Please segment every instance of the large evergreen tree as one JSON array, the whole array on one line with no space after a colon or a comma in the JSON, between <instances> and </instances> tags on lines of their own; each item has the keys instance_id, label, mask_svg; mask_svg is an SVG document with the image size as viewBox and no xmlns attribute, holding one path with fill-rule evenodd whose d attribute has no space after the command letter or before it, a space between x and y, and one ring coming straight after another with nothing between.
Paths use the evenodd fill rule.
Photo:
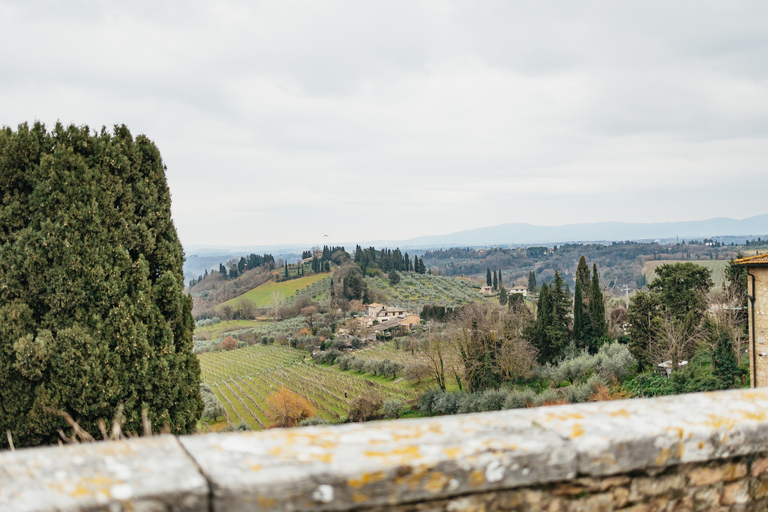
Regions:
<instances>
[{"instance_id":1,"label":"large evergreen tree","mask_svg":"<svg viewBox=\"0 0 768 512\"><path fill-rule=\"evenodd\" d=\"M589 303L588 307L591 326L591 334L594 339L599 339L608 336L608 323L606 317L603 294L600 288L598 272L596 264L593 264L592 281L589 296Z\"/></svg>"},{"instance_id":2,"label":"large evergreen tree","mask_svg":"<svg viewBox=\"0 0 768 512\"><path fill-rule=\"evenodd\" d=\"M582 292L590 290L591 284L591 279L590 272L585 256L582 255L579 260L577 267L576 276L576 282L581 284Z\"/></svg>"},{"instance_id":3,"label":"large evergreen tree","mask_svg":"<svg viewBox=\"0 0 768 512\"><path fill-rule=\"evenodd\" d=\"M98 419L111 420L119 404L124 404L124 431L142 432L141 411L146 408L154 430L169 424L172 433L192 433L203 409L199 388L200 366L192 350L193 323L190 298L183 295L183 252L170 216L170 197L158 148L144 136L133 137L124 125L92 134L87 127L57 125L50 134L39 122L32 127L21 124L16 132L8 128L0 129L0 432L10 431L17 446L53 443L58 439L57 431L67 426L56 410L65 411L94 436L99 435Z\"/></svg>"},{"instance_id":4,"label":"large evergreen tree","mask_svg":"<svg viewBox=\"0 0 768 512\"><path fill-rule=\"evenodd\" d=\"M497 290L498 288L498 279L496 270L493 271L492 280L492 288L493 290Z\"/></svg>"},{"instance_id":5,"label":"large evergreen tree","mask_svg":"<svg viewBox=\"0 0 768 512\"><path fill-rule=\"evenodd\" d=\"M528 280L528 291L531 293L535 293L537 286L535 273L532 269L529 273Z\"/></svg>"},{"instance_id":6,"label":"large evergreen tree","mask_svg":"<svg viewBox=\"0 0 768 512\"><path fill-rule=\"evenodd\" d=\"M487 267L486 281L486 285L488 286L492 286L492 279L490 269L491 268Z\"/></svg>"},{"instance_id":7,"label":"large evergreen tree","mask_svg":"<svg viewBox=\"0 0 768 512\"><path fill-rule=\"evenodd\" d=\"M574 317L573 330L573 338L578 346L583 346L584 324L584 308L581 282L577 279L575 285L573 313Z\"/></svg>"}]
</instances>

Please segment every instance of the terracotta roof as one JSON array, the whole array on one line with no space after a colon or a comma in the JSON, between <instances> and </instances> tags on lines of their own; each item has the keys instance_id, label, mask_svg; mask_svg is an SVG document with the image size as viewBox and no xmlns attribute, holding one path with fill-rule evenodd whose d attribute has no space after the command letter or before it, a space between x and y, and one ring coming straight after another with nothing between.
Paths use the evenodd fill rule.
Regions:
<instances>
[{"instance_id":1,"label":"terracotta roof","mask_svg":"<svg viewBox=\"0 0 768 512\"><path fill-rule=\"evenodd\" d=\"M743 258L735 260L734 263L736 265L759 266L768 265L768 254L762 254Z\"/></svg>"}]
</instances>

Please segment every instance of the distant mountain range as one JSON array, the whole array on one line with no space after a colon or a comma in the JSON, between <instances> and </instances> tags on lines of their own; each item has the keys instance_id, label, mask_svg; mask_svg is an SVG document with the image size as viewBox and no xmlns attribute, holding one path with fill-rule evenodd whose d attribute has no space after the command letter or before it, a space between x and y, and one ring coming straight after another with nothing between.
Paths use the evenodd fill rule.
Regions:
<instances>
[{"instance_id":1,"label":"distant mountain range","mask_svg":"<svg viewBox=\"0 0 768 512\"><path fill-rule=\"evenodd\" d=\"M549 244L558 244L574 242L598 242L631 240L640 241L666 241L710 237L745 237L768 235L768 214L744 219L716 218L698 221L654 223L639 223L607 222L572 224L559 226L540 226L524 223L511 223L456 232L450 234L425 236L399 241L379 241L365 242L366 246L412 248L512 245Z\"/></svg>"},{"instance_id":2,"label":"distant mountain range","mask_svg":"<svg viewBox=\"0 0 768 512\"><path fill-rule=\"evenodd\" d=\"M504 246L623 241L658 241L664 243L690 239L715 238L730 242L743 243L744 239L768 236L768 214L739 220L727 218L716 218L698 221L646 223L605 222L573 224L558 226L541 226L524 223L511 223L456 232L451 234L423 236L404 240L380 240L334 244L344 246L349 252L358 244L365 247L415 249L479 246ZM188 278L203 274L204 269L214 267L232 257L256 253L270 253L278 257L294 258L314 244L296 244L249 246L185 246L187 257L184 267Z\"/></svg>"}]
</instances>

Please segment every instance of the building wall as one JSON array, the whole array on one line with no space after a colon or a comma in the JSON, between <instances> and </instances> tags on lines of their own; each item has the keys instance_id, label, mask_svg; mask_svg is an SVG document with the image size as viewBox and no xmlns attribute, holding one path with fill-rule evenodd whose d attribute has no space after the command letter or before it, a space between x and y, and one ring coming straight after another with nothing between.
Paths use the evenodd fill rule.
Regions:
<instances>
[{"instance_id":1,"label":"building wall","mask_svg":"<svg viewBox=\"0 0 768 512\"><path fill-rule=\"evenodd\" d=\"M748 294L755 298L754 302L750 301L749 308L750 339L749 343L751 382L752 387L768 387L768 267L748 267L748 271L754 278L754 289L753 285L753 278L748 275ZM753 335L755 346L755 353L753 353Z\"/></svg>"}]
</instances>

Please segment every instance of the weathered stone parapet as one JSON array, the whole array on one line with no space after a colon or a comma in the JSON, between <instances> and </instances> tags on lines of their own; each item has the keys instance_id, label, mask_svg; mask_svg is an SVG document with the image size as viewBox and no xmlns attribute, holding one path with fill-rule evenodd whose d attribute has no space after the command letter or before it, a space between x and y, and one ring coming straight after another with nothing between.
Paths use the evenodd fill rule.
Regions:
<instances>
[{"instance_id":1,"label":"weathered stone parapet","mask_svg":"<svg viewBox=\"0 0 768 512\"><path fill-rule=\"evenodd\" d=\"M768 390L756 389L441 417L270 431L142 439L125 442L34 449L0 453L0 510L209 510L233 511L244 510L563 510L768 510Z\"/></svg>"},{"instance_id":2,"label":"weathered stone parapet","mask_svg":"<svg viewBox=\"0 0 768 512\"><path fill-rule=\"evenodd\" d=\"M0 511L54 511L109 510L201 512L209 510L209 485L192 459L187 455L174 436L167 435L116 442L105 442L57 447L46 447L0 452Z\"/></svg>"}]
</instances>

